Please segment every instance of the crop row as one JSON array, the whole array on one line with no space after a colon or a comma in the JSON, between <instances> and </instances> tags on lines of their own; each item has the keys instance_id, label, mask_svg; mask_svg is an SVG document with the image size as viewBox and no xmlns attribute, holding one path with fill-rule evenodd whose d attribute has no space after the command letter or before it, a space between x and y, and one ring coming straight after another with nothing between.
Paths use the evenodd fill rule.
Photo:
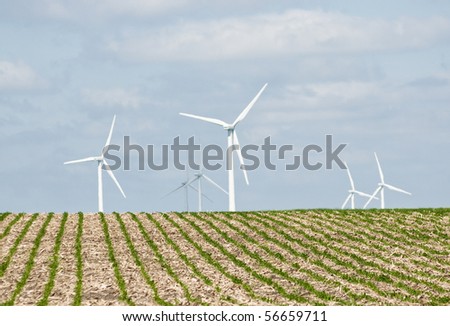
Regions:
<instances>
[{"instance_id":1,"label":"crop row","mask_svg":"<svg viewBox=\"0 0 450 326\"><path fill-rule=\"evenodd\" d=\"M444 257L449 255L448 240L449 212L445 210L392 212L360 211L296 211L217 213L105 214L75 215L0 213L2 257L0 266L0 303L4 305L21 304L19 298L26 293L38 306L58 302L58 296L62 289L70 289L70 301L61 304L81 305L101 299L103 304L211 305L224 304L330 305L387 304L407 304L446 305L450 303L450 283L447 277L450 264ZM35 268L44 272L46 276L38 290L28 293L27 282L33 279L32 272ZM62 283L62 279L73 282L71 288ZM58 275L68 273L67 277L58 279Z\"/></svg>"}]
</instances>

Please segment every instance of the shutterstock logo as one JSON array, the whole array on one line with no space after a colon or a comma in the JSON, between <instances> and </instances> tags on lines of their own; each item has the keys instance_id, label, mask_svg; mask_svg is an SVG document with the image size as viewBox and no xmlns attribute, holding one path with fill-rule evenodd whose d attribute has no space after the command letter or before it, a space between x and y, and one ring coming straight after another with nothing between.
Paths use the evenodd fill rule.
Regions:
<instances>
[{"instance_id":1,"label":"shutterstock logo","mask_svg":"<svg viewBox=\"0 0 450 326\"><path fill-rule=\"evenodd\" d=\"M137 154L138 169L142 171L148 169L158 171L165 170L173 167L184 171L187 167L193 170L200 170L201 168L212 171L218 170L224 167L228 170L233 170L233 155L237 156L240 163L239 168L245 172L255 170L263 167L269 170L283 169L289 171L303 169L314 171L324 168L331 169L336 166L341 169L346 169L345 165L339 156L348 144L333 145L333 135L326 135L324 144L310 144L303 147L300 151L295 149L293 144L274 145L270 136L265 138L261 144L249 144L241 147L237 144L229 146L225 149L216 144L209 144L202 147L196 142L194 137L190 137L187 142L182 143L179 136L174 138L171 144L165 144L161 145L158 152L154 145L143 146L131 143L129 135L124 137L122 146L118 145L109 145L104 148L104 158L110 161L109 167L113 170L121 169L131 170L132 163L131 161L132 153ZM183 162L181 158L187 156L187 160Z\"/></svg>"}]
</instances>

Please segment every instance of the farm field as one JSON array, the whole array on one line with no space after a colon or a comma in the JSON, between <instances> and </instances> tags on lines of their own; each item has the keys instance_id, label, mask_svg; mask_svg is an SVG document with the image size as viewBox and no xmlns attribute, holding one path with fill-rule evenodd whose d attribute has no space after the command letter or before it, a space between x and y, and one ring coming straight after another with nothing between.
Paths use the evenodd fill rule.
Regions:
<instances>
[{"instance_id":1,"label":"farm field","mask_svg":"<svg viewBox=\"0 0 450 326\"><path fill-rule=\"evenodd\" d=\"M450 305L450 209L418 209L414 210L303 210L296 211L187 213L59 214L26 214L0 213L0 304L5 305Z\"/></svg>"}]
</instances>

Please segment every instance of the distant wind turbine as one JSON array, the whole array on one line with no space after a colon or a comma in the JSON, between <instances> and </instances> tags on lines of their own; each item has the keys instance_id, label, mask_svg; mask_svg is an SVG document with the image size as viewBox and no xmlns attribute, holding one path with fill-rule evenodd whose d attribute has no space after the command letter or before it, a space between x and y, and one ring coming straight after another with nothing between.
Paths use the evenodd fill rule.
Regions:
<instances>
[{"instance_id":1,"label":"distant wind turbine","mask_svg":"<svg viewBox=\"0 0 450 326\"><path fill-rule=\"evenodd\" d=\"M379 193L380 193L381 203L381 208L383 209L385 208L384 193L384 189L386 188L390 190L402 193L409 195L411 195L411 193L401 189L388 184L384 182L384 176L376 153L374 153L378 168L381 182L379 183L377 188L365 205L364 208L366 208L375 196Z\"/></svg>"},{"instance_id":2,"label":"distant wind turbine","mask_svg":"<svg viewBox=\"0 0 450 326\"><path fill-rule=\"evenodd\" d=\"M348 202L351 200L351 208L355 210L355 195L360 195L358 196L364 197L371 198L371 195L356 190L355 187L353 179L351 175L350 170L346 162L344 162L349 179L350 180L351 188L348 192L350 193L344 202L341 208L344 209ZM375 197L375 199L379 199L377 198Z\"/></svg>"},{"instance_id":3,"label":"distant wind turbine","mask_svg":"<svg viewBox=\"0 0 450 326\"><path fill-rule=\"evenodd\" d=\"M199 196L203 197L212 202L212 200L207 196L203 194L192 185L192 182L196 181L197 179L198 178L190 179L188 174L187 177L186 181L182 182L181 185L171 191L163 196L161 199L165 198L174 193L184 188L185 190L185 199L186 211L189 212L189 191L188 193L189 188L199 193Z\"/></svg>"},{"instance_id":4,"label":"distant wind turbine","mask_svg":"<svg viewBox=\"0 0 450 326\"><path fill-rule=\"evenodd\" d=\"M199 173L195 174L195 178L188 182L187 185L188 186L195 182L196 181L198 181L198 211L202 211L202 196L203 198L202 192L202 188L201 179L203 178L208 182L223 192L228 195L228 192L221 187L215 182L201 171Z\"/></svg>"},{"instance_id":5,"label":"distant wind turbine","mask_svg":"<svg viewBox=\"0 0 450 326\"><path fill-rule=\"evenodd\" d=\"M258 93L253 99L241 113L232 124L223 121L218 119L206 117L183 113L179 113L181 115L201 120L222 126L226 130L228 135L227 138L227 166L229 162L228 171L228 179L229 207L229 211L236 211L235 198L234 171L233 162L233 151L230 149L235 148L241 165L244 165L244 161L242 155L238 138L235 129L238 124L244 119L258 99L268 84L266 83L261 89ZM247 173L244 168L243 171L246 183L249 184Z\"/></svg>"},{"instance_id":6,"label":"distant wind turbine","mask_svg":"<svg viewBox=\"0 0 450 326\"><path fill-rule=\"evenodd\" d=\"M104 154L111 142L112 134L116 118L115 114L114 116L108 137L104 147L103 146L102 152L100 156L84 158L84 159L77 160L65 162L64 164L72 164L86 162L95 161L97 162L98 180L98 208L99 212L104 212L103 205L103 188L102 173L102 169L105 169L108 174L112 179L120 191L124 198L126 198L124 191L115 177L110 167L104 158Z\"/></svg>"}]
</instances>

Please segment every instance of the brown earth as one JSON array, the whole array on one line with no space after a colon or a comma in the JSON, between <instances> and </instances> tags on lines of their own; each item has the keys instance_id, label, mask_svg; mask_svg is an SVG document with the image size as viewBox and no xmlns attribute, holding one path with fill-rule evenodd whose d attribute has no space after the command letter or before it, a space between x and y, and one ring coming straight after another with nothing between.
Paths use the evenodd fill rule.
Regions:
<instances>
[{"instance_id":1,"label":"brown earth","mask_svg":"<svg viewBox=\"0 0 450 326\"><path fill-rule=\"evenodd\" d=\"M100 214L84 214L81 252L82 262L81 305L88 305L265 305L450 305L450 210L316 211L181 214L175 213L154 213L149 217L145 214L104 214L111 245L109 248ZM19 242L20 234L34 215L26 214L15 220L17 214L9 214L0 224L0 304L35 305L43 298L49 279L56 238L61 225L63 214L56 214L50 221L35 256L31 255L36 238L48 215L39 214ZM77 279L76 238L79 214L69 214L58 254L59 262L48 299L50 305L74 305ZM27 262L33 268L25 275ZM122 229L120 219L126 231Z\"/></svg>"}]
</instances>

